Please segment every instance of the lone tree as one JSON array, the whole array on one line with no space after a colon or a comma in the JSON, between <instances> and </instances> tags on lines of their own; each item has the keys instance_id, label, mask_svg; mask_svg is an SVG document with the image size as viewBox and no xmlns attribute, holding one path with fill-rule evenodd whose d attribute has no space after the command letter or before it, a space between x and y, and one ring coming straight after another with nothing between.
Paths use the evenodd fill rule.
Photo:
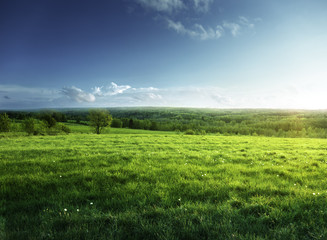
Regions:
<instances>
[{"instance_id":1,"label":"lone tree","mask_svg":"<svg viewBox=\"0 0 327 240\"><path fill-rule=\"evenodd\" d=\"M104 128L110 126L112 120L112 116L110 115L109 111L102 109L93 109L89 111L90 126L91 125L94 129L96 134L100 134Z\"/></svg>"}]
</instances>

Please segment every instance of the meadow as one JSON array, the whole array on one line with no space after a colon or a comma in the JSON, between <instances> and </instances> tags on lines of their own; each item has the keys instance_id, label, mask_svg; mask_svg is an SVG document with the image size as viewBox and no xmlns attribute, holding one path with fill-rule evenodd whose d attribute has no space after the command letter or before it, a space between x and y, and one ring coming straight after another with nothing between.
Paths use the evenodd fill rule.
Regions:
<instances>
[{"instance_id":1,"label":"meadow","mask_svg":"<svg viewBox=\"0 0 327 240\"><path fill-rule=\"evenodd\" d=\"M113 129L102 135L89 134L86 126L71 125L72 133L68 135L44 136L2 135L0 141L0 204L0 239L289 239L327 239L327 139L282 138L251 136L187 135L170 132L163 132L123 129Z\"/></svg>"}]
</instances>

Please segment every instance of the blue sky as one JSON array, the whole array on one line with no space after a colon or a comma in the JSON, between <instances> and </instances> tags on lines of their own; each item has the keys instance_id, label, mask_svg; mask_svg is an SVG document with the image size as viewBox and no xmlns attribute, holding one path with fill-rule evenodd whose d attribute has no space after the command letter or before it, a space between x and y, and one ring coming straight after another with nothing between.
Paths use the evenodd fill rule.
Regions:
<instances>
[{"instance_id":1,"label":"blue sky","mask_svg":"<svg viewBox=\"0 0 327 240\"><path fill-rule=\"evenodd\" d=\"M0 109L13 109L80 107L159 106L229 108L286 108L327 109L327 2L323 0L124 0L46 0L5 0L0 2Z\"/></svg>"}]
</instances>

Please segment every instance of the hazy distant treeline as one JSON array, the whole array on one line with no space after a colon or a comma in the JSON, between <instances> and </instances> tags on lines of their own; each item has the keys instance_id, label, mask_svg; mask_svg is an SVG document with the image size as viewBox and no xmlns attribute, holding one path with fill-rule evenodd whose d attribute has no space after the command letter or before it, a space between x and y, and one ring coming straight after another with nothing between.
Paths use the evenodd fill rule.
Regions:
<instances>
[{"instance_id":1,"label":"hazy distant treeline","mask_svg":"<svg viewBox=\"0 0 327 240\"><path fill-rule=\"evenodd\" d=\"M111 127L118 128L125 128L150 130L186 132L189 134L202 134L211 133L229 135L255 135L285 137L304 137L327 138L327 111L263 110L228 110L206 109L166 108L114 108L108 109L113 117ZM88 110L84 109L63 109L65 110L49 111L45 112L50 115L58 122L64 122L68 121L83 124L88 124ZM41 118L45 115L44 111L27 112L23 111L7 111L8 116L12 119L22 120L30 117Z\"/></svg>"}]
</instances>

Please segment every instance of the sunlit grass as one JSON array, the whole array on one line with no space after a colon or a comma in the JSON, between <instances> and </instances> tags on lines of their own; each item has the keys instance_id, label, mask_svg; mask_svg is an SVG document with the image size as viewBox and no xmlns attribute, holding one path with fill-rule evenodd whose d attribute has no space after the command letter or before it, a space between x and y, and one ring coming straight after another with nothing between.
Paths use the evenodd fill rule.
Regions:
<instances>
[{"instance_id":1,"label":"sunlit grass","mask_svg":"<svg viewBox=\"0 0 327 240\"><path fill-rule=\"evenodd\" d=\"M98 135L92 134L77 134L54 136L11 137L0 140L1 201L0 216L0 236L6 234L6 239L323 239L327 237L327 181L326 177L327 163L326 151L327 141L319 139L287 139L256 137L194 136L151 132L145 132L151 134L132 134L133 130L128 130L129 134L122 134L111 129L111 134Z\"/></svg>"}]
</instances>

